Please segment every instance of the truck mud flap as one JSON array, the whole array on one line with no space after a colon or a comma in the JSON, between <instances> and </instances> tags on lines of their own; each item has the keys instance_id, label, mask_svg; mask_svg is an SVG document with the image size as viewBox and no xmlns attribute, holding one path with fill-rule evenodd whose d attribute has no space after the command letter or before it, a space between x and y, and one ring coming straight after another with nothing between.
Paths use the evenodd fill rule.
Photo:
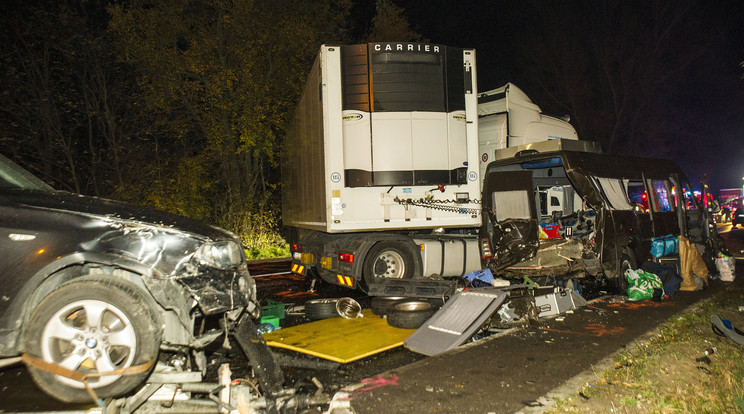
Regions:
<instances>
[{"instance_id":1,"label":"truck mud flap","mask_svg":"<svg viewBox=\"0 0 744 414\"><path fill-rule=\"evenodd\" d=\"M509 294L506 290L486 288L457 293L436 313L416 331L404 341L404 346L409 350L429 356L433 356L454 348L467 341L501 305Z\"/></svg>"},{"instance_id":2,"label":"truck mud flap","mask_svg":"<svg viewBox=\"0 0 744 414\"><path fill-rule=\"evenodd\" d=\"M425 278L415 279L378 279L369 288L368 296L393 296L406 297L429 298L443 298L451 296L455 291L457 284L457 280L452 280Z\"/></svg>"}]
</instances>

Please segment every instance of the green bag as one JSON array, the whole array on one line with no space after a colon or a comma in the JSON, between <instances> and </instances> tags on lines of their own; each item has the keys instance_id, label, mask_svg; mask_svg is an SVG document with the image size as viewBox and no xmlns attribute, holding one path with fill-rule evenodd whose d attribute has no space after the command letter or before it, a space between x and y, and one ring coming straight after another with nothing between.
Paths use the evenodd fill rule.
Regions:
<instances>
[{"instance_id":1,"label":"green bag","mask_svg":"<svg viewBox=\"0 0 744 414\"><path fill-rule=\"evenodd\" d=\"M663 298L665 294L663 288L663 284L661 280L657 275L639 269L637 270L629 269L625 271L625 276L628 282L628 287L627 292L629 299L633 301L650 299L654 297L654 289L660 289L661 293L661 298Z\"/></svg>"}]
</instances>

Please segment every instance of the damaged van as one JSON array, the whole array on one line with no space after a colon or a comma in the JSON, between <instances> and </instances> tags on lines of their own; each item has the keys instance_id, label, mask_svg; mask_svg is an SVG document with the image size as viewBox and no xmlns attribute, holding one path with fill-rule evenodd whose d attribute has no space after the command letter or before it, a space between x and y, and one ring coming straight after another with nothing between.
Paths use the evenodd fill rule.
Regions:
<instances>
[{"instance_id":1,"label":"damaged van","mask_svg":"<svg viewBox=\"0 0 744 414\"><path fill-rule=\"evenodd\" d=\"M684 235L694 243L705 246L709 258L715 247L715 225L707 212L693 195L688 180L674 161L669 160L605 154L590 143L556 140L512 149L488 165L483 188L483 225L480 231L479 242L483 262L493 273L509 278L531 277L578 278L605 276L619 288L625 288L624 271L649 259L652 239L667 235Z\"/></svg>"}]
</instances>

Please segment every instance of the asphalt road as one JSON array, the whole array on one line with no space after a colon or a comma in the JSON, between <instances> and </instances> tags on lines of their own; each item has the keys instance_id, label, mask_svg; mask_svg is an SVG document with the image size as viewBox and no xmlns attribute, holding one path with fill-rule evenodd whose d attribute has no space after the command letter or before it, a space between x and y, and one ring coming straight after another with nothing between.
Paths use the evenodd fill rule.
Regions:
<instances>
[{"instance_id":1,"label":"asphalt road","mask_svg":"<svg viewBox=\"0 0 744 414\"><path fill-rule=\"evenodd\" d=\"M413 364L389 370L361 381L348 389L357 388L349 393L350 404L356 413L402 412L487 413L539 412L550 396L574 391L583 384L592 380L594 370L601 371L603 366L609 366L610 356L626 347L634 344L660 324L731 284L715 280L707 290L700 292L679 292L670 299L659 303L651 301L633 302L618 301L612 297L594 302L591 307L581 309L560 319L542 319L538 326L516 330L506 334L484 339L435 357L423 359ZM729 232L731 225L720 225L719 230L724 232L729 250L741 257L744 246L744 229L735 229ZM736 286L744 286L744 262L738 261ZM708 346L701 343L701 352Z\"/></svg>"},{"instance_id":2,"label":"asphalt road","mask_svg":"<svg viewBox=\"0 0 744 414\"><path fill-rule=\"evenodd\" d=\"M477 341L436 357L426 358L402 348L396 349L342 366L335 370L287 369L286 374L289 381L304 381L312 377L318 377L330 392L345 386L351 390L346 401L357 413L403 412L509 413L521 410L539 410L546 395L562 388L572 390L571 379L581 382L580 374L589 372L609 356L636 340L666 320L725 287L725 283L715 280L705 292L681 292L663 303L651 302L630 303L607 298L559 319L541 320L537 326L512 330ZM364 306L369 305L366 298L352 291L323 284L318 285L315 292L308 292L309 283L287 272L285 261L254 264L251 271L257 278L260 299L270 298L290 304L298 304L315 297L353 296ZM0 368L0 411L10 412L82 409L86 407L64 405L38 391L23 367ZM718 225L731 251L740 255L744 245L744 229L730 229L731 225ZM744 262L739 261L736 285L744 283ZM287 316L287 322L302 323L302 316Z\"/></svg>"}]
</instances>

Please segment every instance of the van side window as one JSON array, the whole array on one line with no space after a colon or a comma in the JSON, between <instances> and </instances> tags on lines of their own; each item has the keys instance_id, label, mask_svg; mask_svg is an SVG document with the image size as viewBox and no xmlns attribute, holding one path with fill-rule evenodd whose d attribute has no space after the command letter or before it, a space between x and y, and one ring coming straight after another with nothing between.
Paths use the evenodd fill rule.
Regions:
<instances>
[{"instance_id":1,"label":"van side window","mask_svg":"<svg viewBox=\"0 0 744 414\"><path fill-rule=\"evenodd\" d=\"M638 208L640 212L647 213L649 212L649 204L648 195L645 188L644 183L640 180L628 180L626 186L627 184L627 194L630 201L633 206Z\"/></svg>"},{"instance_id":2,"label":"van side window","mask_svg":"<svg viewBox=\"0 0 744 414\"><path fill-rule=\"evenodd\" d=\"M673 203L671 198L670 183L665 180L649 180L652 194L651 193L654 210L658 212L668 212L673 210Z\"/></svg>"},{"instance_id":3,"label":"van side window","mask_svg":"<svg viewBox=\"0 0 744 414\"><path fill-rule=\"evenodd\" d=\"M622 182L620 179L597 177L600 186L611 206L613 208L617 210L632 210L633 207L628 200L627 194Z\"/></svg>"}]
</instances>

